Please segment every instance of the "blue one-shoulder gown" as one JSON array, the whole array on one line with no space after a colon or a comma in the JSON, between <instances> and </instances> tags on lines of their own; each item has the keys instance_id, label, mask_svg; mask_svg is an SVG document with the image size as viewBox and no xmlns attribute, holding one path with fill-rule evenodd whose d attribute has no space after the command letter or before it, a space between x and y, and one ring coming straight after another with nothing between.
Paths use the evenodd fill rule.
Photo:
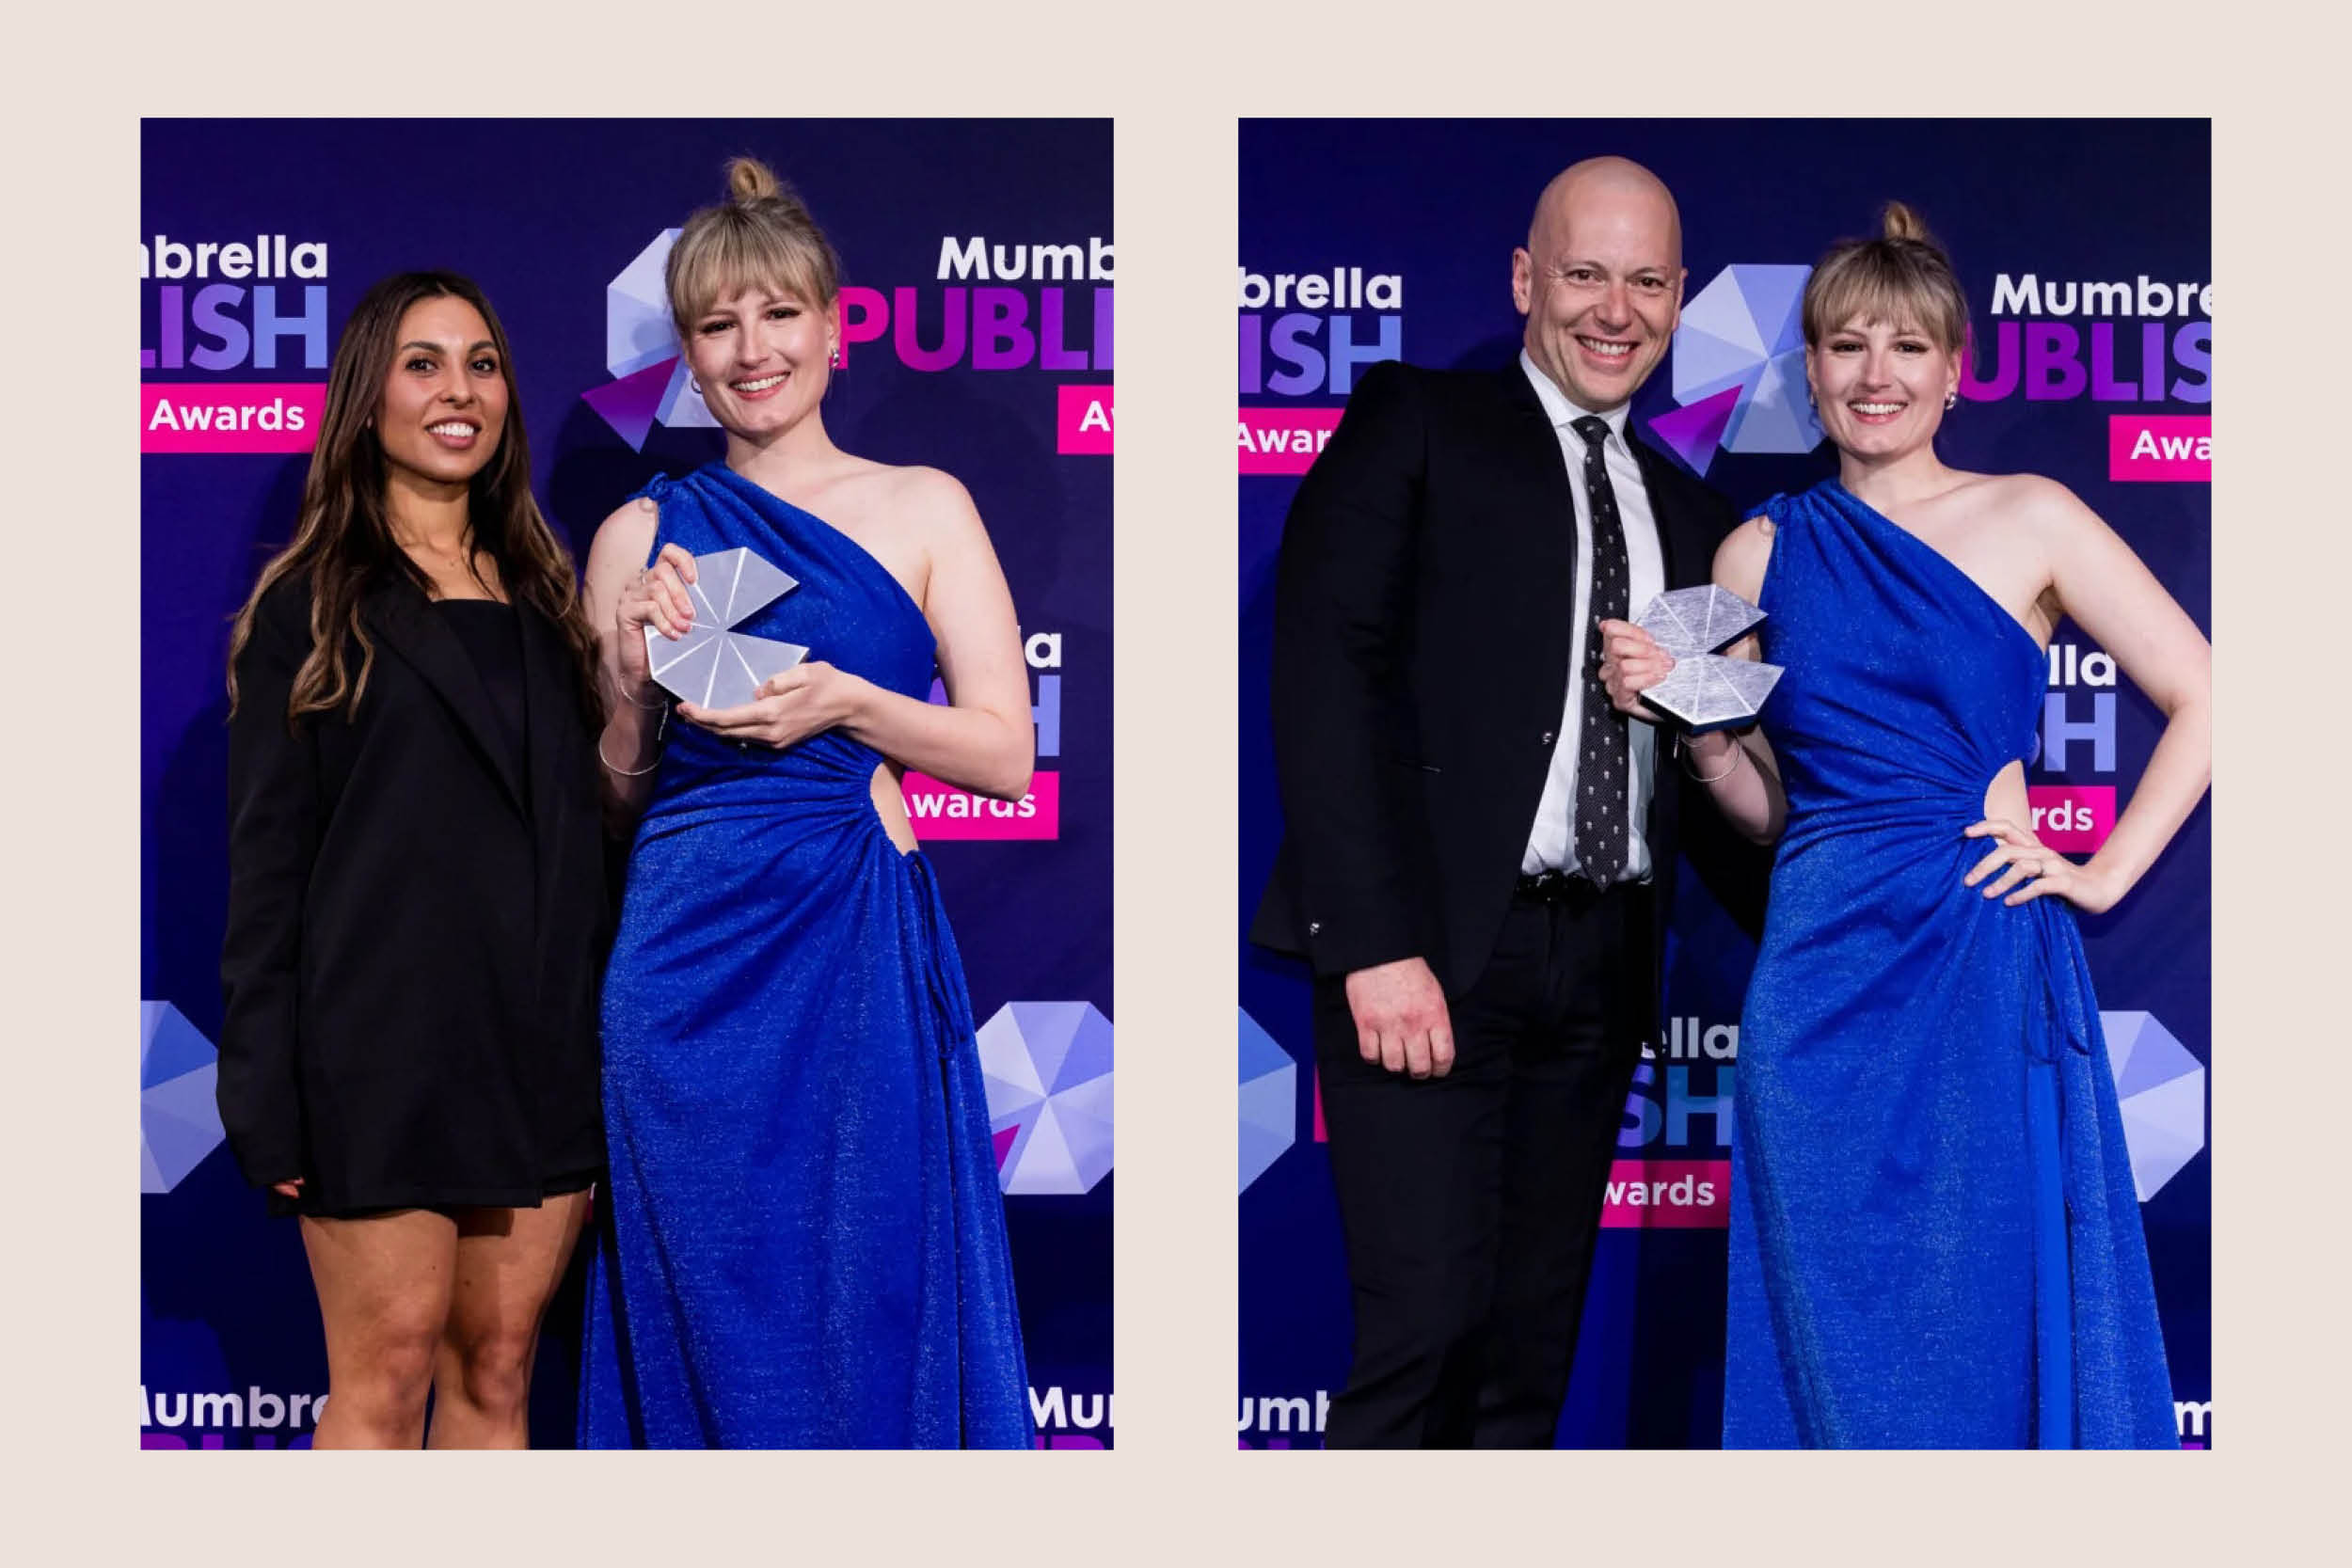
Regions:
<instances>
[{"instance_id":1,"label":"blue one-shoulder gown","mask_svg":"<svg viewBox=\"0 0 2352 1568\"><path fill-rule=\"evenodd\" d=\"M879 753L835 731L782 749L738 745L671 717L653 795L639 826L603 1001L604 1100L610 1166L589 1289L578 1434L582 1447L1028 1447L1033 1433L1004 1221L966 984L927 861L892 845L869 799ZM660 514L654 549L675 541L695 555L746 546L799 581L739 629L808 646L811 656L920 700L933 678L935 643L920 610L884 568L850 538L719 464L647 488Z\"/></svg>"},{"instance_id":2,"label":"blue one-shoulder gown","mask_svg":"<svg viewBox=\"0 0 2352 1568\"><path fill-rule=\"evenodd\" d=\"M1724 1438L1725 1447L2177 1447L2177 1433L2138 1208L2097 1009L2072 910L2054 896L2010 908L1961 880L1993 843L1965 837L1996 774L2030 752L2045 683L2045 655L2031 635L1958 567L1834 482L1767 503L1774 530L1762 599L1764 657L1787 669L1761 716L1788 796L1764 933L1741 1022L1734 1145Z\"/></svg>"}]
</instances>

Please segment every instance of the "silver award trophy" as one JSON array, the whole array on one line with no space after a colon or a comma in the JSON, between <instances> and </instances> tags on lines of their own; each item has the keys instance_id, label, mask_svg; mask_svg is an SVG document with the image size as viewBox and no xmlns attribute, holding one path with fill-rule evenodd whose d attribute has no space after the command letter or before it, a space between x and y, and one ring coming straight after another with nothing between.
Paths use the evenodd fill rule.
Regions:
<instances>
[{"instance_id":1,"label":"silver award trophy","mask_svg":"<svg viewBox=\"0 0 2352 1568\"><path fill-rule=\"evenodd\" d=\"M1763 611L1724 589L1709 585L1666 592L1654 598L1634 623L1649 632L1677 662L1663 681L1640 693L1645 702L1681 722L1692 733L1752 724L1782 672L1782 666L1724 657L1719 653L1766 618Z\"/></svg>"},{"instance_id":2,"label":"silver award trophy","mask_svg":"<svg viewBox=\"0 0 2352 1568\"><path fill-rule=\"evenodd\" d=\"M691 629L675 641L648 624L644 629L652 678L676 696L705 708L724 709L751 703L765 681L803 661L809 650L804 646L747 635L732 628L796 586L798 581L745 547L694 556L696 580L686 586L696 614Z\"/></svg>"}]
</instances>

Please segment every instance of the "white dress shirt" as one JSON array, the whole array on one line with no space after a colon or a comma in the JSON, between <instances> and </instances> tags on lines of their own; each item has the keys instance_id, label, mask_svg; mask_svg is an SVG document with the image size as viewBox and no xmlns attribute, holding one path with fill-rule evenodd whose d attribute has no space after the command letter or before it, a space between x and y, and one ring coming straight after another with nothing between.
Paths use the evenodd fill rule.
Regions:
<instances>
[{"instance_id":1,"label":"white dress shirt","mask_svg":"<svg viewBox=\"0 0 2352 1568\"><path fill-rule=\"evenodd\" d=\"M1597 635L1591 609L1593 549L1591 505L1584 475L1588 445L1571 422L1592 412L1572 403L1522 350L1518 360L1552 424L1565 457L1574 500L1577 565L1571 615L1573 626L1565 705L1538 808L1521 864L1522 874L1555 868L1574 875L1581 865L1575 852L1573 815L1584 696L1583 669L1588 647ZM1615 498L1626 547L1629 575L1629 620L1664 590L1662 550L1642 474L1625 436L1629 409L1623 404L1601 415L1611 430L1602 446L1605 467ZM1653 867L1643 832L1653 786L1658 749L1657 727L1645 721L1629 721L1627 880L1647 879Z\"/></svg>"}]
</instances>

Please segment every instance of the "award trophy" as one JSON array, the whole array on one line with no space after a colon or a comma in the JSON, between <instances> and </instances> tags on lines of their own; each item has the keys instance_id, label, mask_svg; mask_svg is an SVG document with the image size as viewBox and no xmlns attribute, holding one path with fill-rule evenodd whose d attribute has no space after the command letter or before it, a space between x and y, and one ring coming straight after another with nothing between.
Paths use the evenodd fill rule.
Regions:
<instances>
[{"instance_id":1,"label":"award trophy","mask_svg":"<svg viewBox=\"0 0 2352 1568\"><path fill-rule=\"evenodd\" d=\"M696 610L693 625L675 641L648 624L644 629L652 678L675 696L706 708L723 709L750 704L764 681L798 664L809 651L804 646L747 635L732 628L797 585L796 580L745 547L694 556L696 580L685 586Z\"/></svg>"},{"instance_id":2,"label":"award trophy","mask_svg":"<svg viewBox=\"0 0 2352 1568\"><path fill-rule=\"evenodd\" d=\"M1645 702L1680 721L1692 734L1752 723L1783 671L1780 666L1721 656L1719 652L1765 619L1764 612L1726 590L1710 585L1661 593L1636 619L1677 662L1663 681L1640 693Z\"/></svg>"}]
</instances>

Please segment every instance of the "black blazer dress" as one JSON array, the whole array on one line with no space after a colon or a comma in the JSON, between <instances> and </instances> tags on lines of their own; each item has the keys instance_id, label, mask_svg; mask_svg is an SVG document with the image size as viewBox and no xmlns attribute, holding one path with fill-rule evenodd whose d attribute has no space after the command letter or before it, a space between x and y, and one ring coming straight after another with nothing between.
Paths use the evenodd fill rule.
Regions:
<instances>
[{"instance_id":1,"label":"black blazer dress","mask_svg":"<svg viewBox=\"0 0 2352 1568\"><path fill-rule=\"evenodd\" d=\"M410 1207L528 1206L592 1181L604 1163L596 1040L599 971L608 933L596 739L581 710L567 650L556 626L518 601L522 737L457 631L413 583L394 579L364 595L359 617L377 652L359 708L286 721L290 685L310 644L309 578L296 573L264 594L236 667L239 699L230 733L229 890L217 1098L226 1134L245 1178L257 1186L303 1178L299 1212L337 1215Z\"/></svg>"}]
</instances>

